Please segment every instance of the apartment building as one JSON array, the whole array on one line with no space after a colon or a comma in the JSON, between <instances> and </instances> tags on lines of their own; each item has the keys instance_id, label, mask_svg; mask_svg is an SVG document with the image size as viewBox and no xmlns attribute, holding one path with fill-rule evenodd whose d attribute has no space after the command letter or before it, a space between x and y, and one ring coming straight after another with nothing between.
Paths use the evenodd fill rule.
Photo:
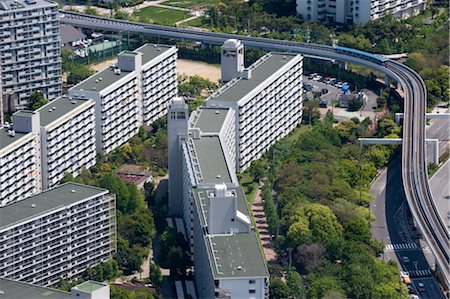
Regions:
<instances>
[{"instance_id":1,"label":"apartment building","mask_svg":"<svg viewBox=\"0 0 450 299\"><path fill-rule=\"evenodd\" d=\"M92 100L70 98L66 96L62 96L35 111L40 114L40 129L42 168L42 187L44 190L55 186L63 177L67 173L72 173L75 177L80 173L82 169L88 169L96 163L95 112L94 107L96 103Z\"/></svg>"},{"instance_id":2,"label":"apartment building","mask_svg":"<svg viewBox=\"0 0 450 299\"><path fill-rule=\"evenodd\" d=\"M142 53L142 60L143 60L141 77L142 81L142 116L144 124L149 125L161 117L167 115L168 102L177 95L177 75L176 71L177 49L175 46L146 44L134 51Z\"/></svg>"},{"instance_id":3,"label":"apartment building","mask_svg":"<svg viewBox=\"0 0 450 299\"><path fill-rule=\"evenodd\" d=\"M269 53L261 58L249 67L238 72L228 65L240 66L238 62L233 64L230 60L243 61L240 41L234 40L228 40L224 45L222 53L222 65L234 75L238 74L241 76L230 80L206 100L205 106L211 108L230 108L235 111L236 121L236 143L236 170L242 171L249 167L250 163L259 158L278 140L286 135L301 122L302 114L302 73L303 65L302 56L288 53ZM231 78L226 73L222 68L222 75L226 78ZM235 49L233 56L229 54L233 44Z\"/></svg>"},{"instance_id":4,"label":"apartment building","mask_svg":"<svg viewBox=\"0 0 450 299\"><path fill-rule=\"evenodd\" d=\"M6 125L0 131L0 208L9 203L21 200L41 190L42 189L41 172L41 149L39 135L39 113L24 111L15 113L14 118L16 120L13 125Z\"/></svg>"},{"instance_id":5,"label":"apartment building","mask_svg":"<svg viewBox=\"0 0 450 299\"><path fill-rule=\"evenodd\" d=\"M194 260L194 277L198 298L268 298L268 270L258 239L254 232L244 193L238 182L235 164L235 137L236 119L235 110L231 108L217 108L201 107L188 118L188 110L186 105L180 98L175 98L169 106L168 128L169 154L169 209L171 214L183 217L187 237Z\"/></svg>"},{"instance_id":6,"label":"apartment building","mask_svg":"<svg viewBox=\"0 0 450 299\"><path fill-rule=\"evenodd\" d=\"M67 172L77 176L83 168L88 168L94 165L96 161L95 136L95 121L94 102L91 100L60 97L35 111L20 110L13 115L13 123L5 126L0 132L0 206L20 200L38 192L55 186Z\"/></svg>"},{"instance_id":7,"label":"apartment building","mask_svg":"<svg viewBox=\"0 0 450 299\"><path fill-rule=\"evenodd\" d=\"M297 0L297 13L301 15L305 20L317 21L334 22L348 24L364 24L371 20L375 20L383 17L387 15L391 15L395 18L402 19L408 18L416 15L426 8L427 0Z\"/></svg>"},{"instance_id":8,"label":"apartment building","mask_svg":"<svg viewBox=\"0 0 450 299\"><path fill-rule=\"evenodd\" d=\"M149 45L147 44L135 51L124 51L118 55L118 63L88 78L69 90L69 96L77 98L86 98L95 100L96 121L97 151L107 154L117 147L127 142L132 136L136 134L140 126L144 123L148 125L167 112L167 104L170 98L176 94L176 55L177 51L174 46Z\"/></svg>"},{"instance_id":9,"label":"apartment building","mask_svg":"<svg viewBox=\"0 0 450 299\"><path fill-rule=\"evenodd\" d=\"M52 288L40 286L8 279L0 278L0 288L2 299L56 299L72 299L76 298L81 299L109 299L109 285L91 281L87 281L75 286L68 292Z\"/></svg>"},{"instance_id":10,"label":"apartment building","mask_svg":"<svg viewBox=\"0 0 450 299\"><path fill-rule=\"evenodd\" d=\"M4 207L0 209L0 277L43 286L47 286L57 283L60 279L73 280L79 278L84 270L110 258L116 251L116 229L115 196L110 194L108 190L74 183L67 183Z\"/></svg>"},{"instance_id":11,"label":"apartment building","mask_svg":"<svg viewBox=\"0 0 450 299\"><path fill-rule=\"evenodd\" d=\"M50 100L60 96L62 91L59 25L59 12L57 3L45 0L1 0L0 5L0 59L3 102L3 106L8 110L22 108L28 103L30 95L39 90Z\"/></svg>"}]
</instances>

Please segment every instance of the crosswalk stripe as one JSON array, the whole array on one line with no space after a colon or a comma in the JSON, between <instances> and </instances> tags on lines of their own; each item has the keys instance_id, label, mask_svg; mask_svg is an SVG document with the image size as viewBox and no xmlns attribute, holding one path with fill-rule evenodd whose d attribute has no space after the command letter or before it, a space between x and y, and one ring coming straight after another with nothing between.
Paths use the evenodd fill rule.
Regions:
<instances>
[{"instance_id":1,"label":"crosswalk stripe","mask_svg":"<svg viewBox=\"0 0 450 299\"><path fill-rule=\"evenodd\" d=\"M394 244L386 244L385 247L386 250L401 250L412 249L416 249L420 247L415 243L396 243Z\"/></svg>"}]
</instances>

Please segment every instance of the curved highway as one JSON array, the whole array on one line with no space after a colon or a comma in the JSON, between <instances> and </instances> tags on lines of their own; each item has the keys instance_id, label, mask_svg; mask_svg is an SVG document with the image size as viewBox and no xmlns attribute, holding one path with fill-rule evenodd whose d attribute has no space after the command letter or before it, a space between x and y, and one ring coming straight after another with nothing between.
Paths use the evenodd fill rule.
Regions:
<instances>
[{"instance_id":1,"label":"curved highway","mask_svg":"<svg viewBox=\"0 0 450 299\"><path fill-rule=\"evenodd\" d=\"M444 277L444 282L447 288L450 288L449 254L450 250L450 236L443 220L438 212L429 186L427 170L425 147L425 119L427 97L425 84L418 74L409 68L399 63L385 59L373 59L373 55L352 55L352 53L343 53L330 46L287 41L220 33L209 32L139 23L62 11L61 22L73 25L77 27L116 32L122 31L168 38L193 40L213 44L221 45L226 39L235 38L240 40L247 46L270 50L296 52L306 56L319 57L364 65L381 72L400 83L404 92L404 112L402 162L402 174L405 193L415 219L424 237L435 256L439 267Z\"/></svg>"}]
</instances>

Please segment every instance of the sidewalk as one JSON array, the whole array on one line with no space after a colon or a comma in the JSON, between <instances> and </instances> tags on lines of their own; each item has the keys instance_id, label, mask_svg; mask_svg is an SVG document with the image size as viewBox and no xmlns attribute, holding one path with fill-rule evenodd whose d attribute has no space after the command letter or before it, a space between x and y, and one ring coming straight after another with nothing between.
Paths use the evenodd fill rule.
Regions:
<instances>
[{"instance_id":1,"label":"sidewalk","mask_svg":"<svg viewBox=\"0 0 450 299\"><path fill-rule=\"evenodd\" d=\"M255 195L252 205L252 209L256 224L256 226L259 232L260 237L263 248L264 254L268 263L275 263L278 261L276 251L275 253L274 247L272 243L272 239L268 230L268 226L266 217L264 211L263 203L262 202L261 185L260 185Z\"/></svg>"}]
</instances>

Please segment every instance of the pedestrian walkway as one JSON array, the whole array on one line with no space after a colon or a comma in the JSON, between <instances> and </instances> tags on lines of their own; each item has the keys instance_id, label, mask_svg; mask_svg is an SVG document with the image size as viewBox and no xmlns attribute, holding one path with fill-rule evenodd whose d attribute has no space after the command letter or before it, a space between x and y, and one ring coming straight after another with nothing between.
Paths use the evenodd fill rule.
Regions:
<instances>
[{"instance_id":1,"label":"pedestrian walkway","mask_svg":"<svg viewBox=\"0 0 450 299\"><path fill-rule=\"evenodd\" d=\"M426 269L424 270L413 270L407 271L410 273L410 277L415 278L425 277L433 275L430 269Z\"/></svg>"},{"instance_id":2,"label":"pedestrian walkway","mask_svg":"<svg viewBox=\"0 0 450 299\"><path fill-rule=\"evenodd\" d=\"M419 249L419 246L415 243L398 243L396 244L386 244L385 249L386 251L399 250L404 250Z\"/></svg>"},{"instance_id":3,"label":"pedestrian walkway","mask_svg":"<svg viewBox=\"0 0 450 299\"><path fill-rule=\"evenodd\" d=\"M260 237L263 248L264 254L268 263L277 263L277 255L275 251L273 246L272 239L268 230L268 226L266 218L262 201L262 196L261 189L262 185L260 185L257 191L253 200L252 206L252 210L253 214Z\"/></svg>"}]
</instances>

